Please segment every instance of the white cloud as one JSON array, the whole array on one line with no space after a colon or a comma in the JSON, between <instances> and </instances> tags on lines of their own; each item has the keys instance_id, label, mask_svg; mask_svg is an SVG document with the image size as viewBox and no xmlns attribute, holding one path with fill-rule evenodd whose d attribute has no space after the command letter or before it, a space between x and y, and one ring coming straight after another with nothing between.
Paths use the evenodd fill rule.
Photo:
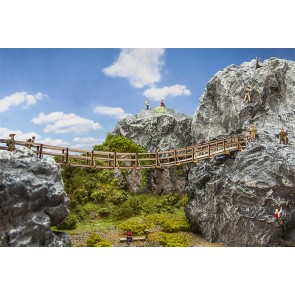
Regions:
<instances>
[{"instance_id":1,"label":"white cloud","mask_svg":"<svg viewBox=\"0 0 295 295\"><path fill-rule=\"evenodd\" d=\"M103 115L107 115L117 119L122 119L132 114L129 113L125 113L125 112L122 108L118 107L114 107L100 106L96 106L94 112Z\"/></svg>"},{"instance_id":2,"label":"white cloud","mask_svg":"<svg viewBox=\"0 0 295 295\"><path fill-rule=\"evenodd\" d=\"M40 113L38 117L32 119L31 121L35 124L47 124L44 130L45 133L53 132L57 134L62 134L71 132L80 134L88 132L88 131L102 129L102 127L99 123L92 120L86 119L72 113L68 114L61 112L55 112L47 114Z\"/></svg>"},{"instance_id":3,"label":"white cloud","mask_svg":"<svg viewBox=\"0 0 295 295\"><path fill-rule=\"evenodd\" d=\"M104 141L104 139L100 139L92 137L74 137L72 142L77 144L71 145L72 148L84 149L88 150L92 150L93 145L97 145L103 143Z\"/></svg>"},{"instance_id":4,"label":"white cloud","mask_svg":"<svg viewBox=\"0 0 295 295\"><path fill-rule=\"evenodd\" d=\"M114 77L122 77L127 78L133 87L137 88L141 88L147 85L152 85L160 80L161 76L160 71L163 64L162 55L163 57L165 49L122 49L118 58L116 62L112 65L102 70L107 75Z\"/></svg>"},{"instance_id":5,"label":"white cloud","mask_svg":"<svg viewBox=\"0 0 295 295\"><path fill-rule=\"evenodd\" d=\"M42 136L41 136L34 132L30 132L24 133L22 131L18 130L13 130L6 128L0 128L0 138L7 139L9 138L9 134L11 133L15 133L15 140L18 141L25 141L33 136L35 136L35 142L45 144L59 146L68 146L69 144L68 142L61 140L63 139L58 139L46 138L42 139Z\"/></svg>"},{"instance_id":6,"label":"white cloud","mask_svg":"<svg viewBox=\"0 0 295 295\"><path fill-rule=\"evenodd\" d=\"M0 112L4 112L8 110L12 107L22 104L23 104L23 108L28 108L33 105L37 103L37 101L42 100L42 99L47 96L41 93L38 93L34 95L29 94L26 92L17 92L9 96L7 96L2 99L0 99Z\"/></svg>"},{"instance_id":7,"label":"white cloud","mask_svg":"<svg viewBox=\"0 0 295 295\"><path fill-rule=\"evenodd\" d=\"M160 101L160 100L165 98L169 96L171 97L182 96L187 96L191 95L191 94L190 90L187 89L185 85L177 85L177 84L172 86L160 88L153 87L146 90L145 90L143 94L144 96L156 101Z\"/></svg>"}]
</instances>

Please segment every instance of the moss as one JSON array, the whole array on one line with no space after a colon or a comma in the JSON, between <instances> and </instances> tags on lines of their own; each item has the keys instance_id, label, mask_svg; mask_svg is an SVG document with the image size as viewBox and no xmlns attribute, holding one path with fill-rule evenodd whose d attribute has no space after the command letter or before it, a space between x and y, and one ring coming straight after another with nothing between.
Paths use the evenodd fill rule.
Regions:
<instances>
[{"instance_id":1,"label":"moss","mask_svg":"<svg viewBox=\"0 0 295 295\"><path fill-rule=\"evenodd\" d=\"M190 231L190 224L186 221L188 220L165 220L162 224L162 228L164 232L171 232L186 231Z\"/></svg>"},{"instance_id":2,"label":"moss","mask_svg":"<svg viewBox=\"0 0 295 295\"><path fill-rule=\"evenodd\" d=\"M66 218L65 222L62 223L56 226L57 229L60 230L72 230L76 228L77 226L78 219L76 215L72 214L71 214Z\"/></svg>"},{"instance_id":3,"label":"moss","mask_svg":"<svg viewBox=\"0 0 295 295\"><path fill-rule=\"evenodd\" d=\"M148 240L156 242L166 247L187 247L190 245L190 241L185 235L181 234L177 234L173 233L171 234L160 232L158 233L151 234L148 236Z\"/></svg>"},{"instance_id":4,"label":"moss","mask_svg":"<svg viewBox=\"0 0 295 295\"><path fill-rule=\"evenodd\" d=\"M119 224L118 227L125 232L129 231L130 230L135 234L140 235L144 234L144 231L149 228L153 226L153 224L149 221L143 217L133 217L135 218L131 218Z\"/></svg>"},{"instance_id":5,"label":"moss","mask_svg":"<svg viewBox=\"0 0 295 295\"><path fill-rule=\"evenodd\" d=\"M95 232L94 232L90 234L87 239L87 244L85 244L89 247L111 247L112 245L112 244L105 240L101 237Z\"/></svg>"}]
</instances>

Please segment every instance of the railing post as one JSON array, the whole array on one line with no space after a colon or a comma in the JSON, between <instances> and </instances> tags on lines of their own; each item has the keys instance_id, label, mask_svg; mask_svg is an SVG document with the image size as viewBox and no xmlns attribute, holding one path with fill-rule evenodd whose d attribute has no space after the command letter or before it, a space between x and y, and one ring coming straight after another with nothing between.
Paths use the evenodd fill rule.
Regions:
<instances>
[{"instance_id":1,"label":"railing post","mask_svg":"<svg viewBox=\"0 0 295 295\"><path fill-rule=\"evenodd\" d=\"M224 154L226 152L225 145L225 139L223 139L223 148Z\"/></svg>"},{"instance_id":2,"label":"railing post","mask_svg":"<svg viewBox=\"0 0 295 295\"><path fill-rule=\"evenodd\" d=\"M68 148L66 148L66 161L65 161L67 165L68 163Z\"/></svg>"},{"instance_id":3,"label":"railing post","mask_svg":"<svg viewBox=\"0 0 295 295\"><path fill-rule=\"evenodd\" d=\"M116 156L116 152L114 152L114 168L116 168L117 164Z\"/></svg>"},{"instance_id":4,"label":"railing post","mask_svg":"<svg viewBox=\"0 0 295 295\"><path fill-rule=\"evenodd\" d=\"M91 166L94 166L94 152L92 149L91 154Z\"/></svg>"},{"instance_id":5,"label":"railing post","mask_svg":"<svg viewBox=\"0 0 295 295\"><path fill-rule=\"evenodd\" d=\"M210 148L210 142L208 145L208 157L210 158L211 153Z\"/></svg>"},{"instance_id":6,"label":"railing post","mask_svg":"<svg viewBox=\"0 0 295 295\"><path fill-rule=\"evenodd\" d=\"M159 160L159 155L157 150L156 152L156 167L160 166L159 163L160 165Z\"/></svg>"},{"instance_id":7,"label":"railing post","mask_svg":"<svg viewBox=\"0 0 295 295\"><path fill-rule=\"evenodd\" d=\"M196 148L192 147L192 162L194 162L195 156L195 149Z\"/></svg>"},{"instance_id":8,"label":"railing post","mask_svg":"<svg viewBox=\"0 0 295 295\"><path fill-rule=\"evenodd\" d=\"M138 168L139 166L138 157L138 153L136 153L135 158L135 167Z\"/></svg>"},{"instance_id":9,"label":"railing post","mask_svg":"<svg viewBox=\"0 0 295 295\"><path fill-rule=\"evenodd\" d=\"M43 148L43 144L40 144L40 150L39 157L41 160L42 156Z\"/></svg>"},{"instance_id":10,"label":"railing post","mask_svg":"<svg viewBox=\"0 0 295 295\"><path fill-rule=\"evenodd\" d=\"M177 161L176 158L176 150L174 150L174 164L175 166Z\"/></svg>"}]
</instances>

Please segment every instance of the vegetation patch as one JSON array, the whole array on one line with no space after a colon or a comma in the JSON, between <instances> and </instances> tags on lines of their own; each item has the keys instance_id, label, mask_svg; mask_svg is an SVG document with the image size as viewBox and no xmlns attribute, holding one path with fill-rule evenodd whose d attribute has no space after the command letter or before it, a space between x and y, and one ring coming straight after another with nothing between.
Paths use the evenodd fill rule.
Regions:
<instances>
[{"instance_id":1,"label":"vegetation patch","mask_svg":"<svg viewBox=\"0 0 295 295\"><path fill-rule=\"evenodd\" d=\"M111 247L112 245L111 243L105 240L101 237L95 232L94 232L90 234L87 239L87 244L85 244L89 247Z\"/></svg>"},{"instance_id":2,"label":"vegetation patch","mask_svg":"<svg viewBox=\"0 0 295 295\"><path fill-rule=\"evenodd\" d=\"M151 241L156 242L166 247L187 247L190 245L190 241L185 235L181 234L170 233L158 232L159 233L154 233L149 235L148 238Z\"/></svg>"},{"instance_id":3,"label":"vegetation patch","mask_svg":"<svg viewBox=\"0 0 295 295\"><path fill-rule=\"evenodd\" d=\"M119 228L124 231L124 233L129 231L130 230L134 233L132 234L140 235L144 234L144 231L154 226L154 225L145 218L143 217L134 217L122 222L118 225Z\"/></svg>"},{"instance_id":4,"label":"vegetation patch","mask_svg":"<svg viewBox=\"0 0 295 295\"><path fill-rule=\"evenodd\" d=\"M78 219L76 215L72 214L70 214L63 223L60 224L55 227L59 230L72 230L76 228L77 227Z\"/></svg>"}]
</instances>

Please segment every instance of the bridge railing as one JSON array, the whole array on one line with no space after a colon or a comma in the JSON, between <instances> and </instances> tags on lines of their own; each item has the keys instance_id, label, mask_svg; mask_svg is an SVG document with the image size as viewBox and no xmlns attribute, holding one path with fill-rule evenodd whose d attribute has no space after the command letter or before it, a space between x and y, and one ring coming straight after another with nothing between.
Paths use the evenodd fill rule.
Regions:
<instances>
[{"instance_id":1,"label":"bridge railing","mask_svg":"<svg viewBox=\"0 0 295 295\"><path fill-rule=\"evenodd\" d=\"M32 151L40 158L48 156L54 157L59 164L82 167L92 167L108 169L112 169L116 168L125 169L156 168L174 166L195 162L223 154L228 154L237 150L241 150L249 143L249 137L244 135L221 138L206 143L198 144L193 146L157 152L135 153L106 152L102 151L86 150L48 145L40 143L29 143L21 141L15 141L15 146L24 146L30 144ZM0 139L0 144L6 144L7 139ZM7 150L6 146L0 145L0 150Z\"/></svg>"}]
</instances>

